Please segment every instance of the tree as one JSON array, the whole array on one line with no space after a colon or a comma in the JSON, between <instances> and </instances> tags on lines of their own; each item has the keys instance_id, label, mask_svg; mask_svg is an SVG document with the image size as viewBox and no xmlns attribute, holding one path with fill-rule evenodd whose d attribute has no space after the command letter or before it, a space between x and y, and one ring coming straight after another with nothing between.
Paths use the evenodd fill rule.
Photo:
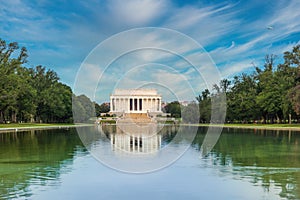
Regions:
<instances>
[{"instance_id":1,"label":"tree","mask_svg":"<svg viewBox=\"0 0 300 200\"><path fill-rule=\"evenodd\" d=\"M220 85L221 91L226 94L227 94L227 93L229 89L230 84L231 86L231 81L230 81L227 79L223 79L222 81L221 79Z\"/></svg>"},{"instance_id":2,"label":"tree","mask_svg":"<svg viewBox=\"0 0 300 200\"><path fill-rule=\"evenodd\" d=\"M36 89L32 87L30 74L30 70L26 68L20 68L20 72L19 73L21 77L20 89L17 98L17 102L18 116L17 114L18 121L26 122L28 121L32 122L34 121L34 117L36 113L36 109L37 107L34 100L35 99L37 98L37 94Z\"/></svg>"},{"instance_id":3,"label":"tree","mask_svg":"<svg viewBox=\"0 0 300 200\"><path fill-rule=\"evenodd\" d=\"M183 107L182 116L182 120L186 123L199 123L200 117L199 119L200 114L199 111L199 107L197 103L193 102L189 104L188 105Z\"/></svg>"},{"instance_id":4,"label":"tree","mask_svg":"<svg viewBox=\"0 0 300 200\"><path fill-rule=\"evenodd\" d=\"M280 116L282 115L281 110L281 93L277 88L281 87L280 86L279 82L277 80L273 71L274 67L274 61L276 57L277 56L271 55L265 57L265 66L264 64L265 69L257 74L258 84L258 88L259 92L256 99L257 104L260 106L261 111L263 114L263 119L264 123L269 118L272 124L276 116L278 123L280 120Z\"/></svg>"},{"instance_id":5,"label":"tree","mask_svg":"<svg viewBox=\"0 0 300 200\"><path fill-rule=\"evenodd\" d=\"M181 116L181 106L179 102L178 101L174 101L172 102L167 104L165 108L166 112L171 114L171 117L180 118Z\"/></svg>"},{"instance_id":6,"label":"tree","mask_svg":"<svg viewBox=\"0 0 300 200\"><path fill-rule=\"evenodd\" d=\"M300 115L300 85L298 85L296 86L290 90L288 94L291 102L292 102L293 107L294 111L298 114L296 115Z\"/></svg>"},{"instance_id":7,"label":"tree","mask_svg":"<svg viewBox=\"0 0 300 200\"><path fill-rule=\"evenodd\" d=\"M256 119L259 117L259 112L258 107L255 101L257 94L257 84L253 75L242 74L241 76L235 76L233 81L233 85L230 91L227 95L227 102L228 106L227 113L227 121L236 121L245 123L251 120Z\"/></svg>"},{"instance_id":8,"label":"tree","mask_svg":"<svg viewBox=\"0 0 300 200\"><path fill-rule=\"evenodd\" d=\"M70 87L64 84L57 82L57 83L53 84L53 86L46 91L46 95L48 96L49 101L46 102L45 107L48 109L46 121L49 122L71 122L70 118L72 117L72 92Z\"/></svg>"},{"instance_id":9,"label":"tree","mask_svg":"<svg viewBox=\"0 0 300 200\"><path fill-rule=\"evenodd\" d=\"M46 68L40 65L35 67L35 69L31 69L32 85L36 90L37 94L37 98L35 99L35 103L37 107L36 112L35 120L39 122L56 122L56 120L60 121L62 114L64 111L64 107L69 105L62 105L66 100L62 100L62 95L71 91L62 84L58 82L59 78L57 74L52 70L46 70ZM71 103L71 96L69 93L68 95L70 107ZM65 89L67 91L62 91ZM69 115L71 114L63 113Z\"/></svg>"},{"instance_id":10,"label":"tree","mask_svg":"<svg viewBox=\"0 0 300 200\"><path fill-rule=\"evenodd\" d=\"M11 121L16 122L17 120L17 115L19 111L17 106L18 104L17 99L20 94L22 87L24 83L22 75L21 65L26 62L27 55L27 51L25 47L22 47L20 51L16 52L19 48L18 43L14 42L7 44L4 40L0 39L0 72L1 76L0 83L0 124L7 121ZM17 57L13 57L16 53Z\"/></svg>"},{"instance_id":11,"label":"tree","mask_svg":"<svg viewBox=\"0 0 300 200\"><path fill-rule=\"evenodd\" d=\"M100 116L101 113L108 113L110 111L110 107L109 103L103 103L100 105L95 102L94 101L95 106L95 110L96 110L97 117Z\"/></svg>"},{"instance_id":12,"label":"tree","mask_svg":"<svg viewBox=\"0 0 300 200\"><path fill-rule=\"evenodd\" d=\"M95 105L87 96L83 95L81 95L77 96L73 95L73 112L74 122L79 123L83 122L87 122L91 117L95 117L96 116L95 109Z\"/></svg>"},{"instance_id":13,"label":"tree","mask_svg":"<svg viewBox=\"0 0 300 200\"><path fill-rule=\"evenodd\" d=\"M286 61L284 64L280 64L277 69L275 73L275 78L277 82L277 86L276 90L280 93L281 99L280 107L281 109L282 118L286 120L287 118L290 124L291 122L293 112L293 108L291 100L288 93L295 85L296 69L296 68L289 66Z\"/></svg>"},{"instance_id":14,"label":"tree","mask_svg":"<svg viewBox=\"0 0 300 200\"><path fill-rule=\"evenodd\" d=\"M297 113L297 115L300 115L300 45L298 45L293 48L292 52L286 52L284 53L285 65L290 65L288 66L294 67L295 71L295 75L290 78L294 77L294 86L290 89L289 90L287 95L292 105L293 109L293 111Z\"/></svg>"},{"instance_id":15,"label":"tree","mask_svg":"<svg viewBox=\"0 0 300 200\"><path fill-rule=\"evenodd\" d=\"M199 105L200 119L200 123L209 123L211 118L211 102L210 93L208 89L204 89L206 90L202 91L201 95L200 95L195 99L197 100Z\"/></svg>"}]
</instances>

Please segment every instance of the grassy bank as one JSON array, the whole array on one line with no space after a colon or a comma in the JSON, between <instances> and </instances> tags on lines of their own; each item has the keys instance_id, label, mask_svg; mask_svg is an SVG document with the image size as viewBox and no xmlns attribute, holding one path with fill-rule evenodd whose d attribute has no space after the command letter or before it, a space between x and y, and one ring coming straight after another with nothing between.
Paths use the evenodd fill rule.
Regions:
<instances>
[{"instance_id":1,"label":"grassy bank","mask_svg":"<svg viewBox=\"0 0 300 200\"><path fill-rule=\"evenodd\" d=\"M56 124L48 123L13 123L9 124L0 124L0 133L3 132L12 132L19 131L34 130L53 129L69 128L76 127L87 126L91 126L94 124L81 124L63 123L54 123Z\"/></svg>"},{"instance_id":2,"label":"grassy bank","mask_svg":"<svg viewBox=\"0 0 300 200\"><path fill-rule=\"evenodd\" d=\"M0 128L14 128L31 127L43 127L48 126L46 127L53 126L72 126L75 124L71 123L59 123L55 124L47 123L10 123L8 124L0 124Z\"/></svg>"},{"instance_id":3,"label":"grassy bank","mask_svg":"<svg viewBox=\"0 0 300 200\"><path fill-rule=\"evenodd\" d=\"M19 129L17 130L26 129L34 129L53 128L75 127L77 126L89 126L93 124L83 124L63 123L11 123L9 124L0 124L0 131ZM225 125L219 124L213 124L213 126L222 126L226 128L242 128L261 129L265 129L284 130L295 130L300 131L300 124L223 124ZM183 124L182 122L182 125L204 126L212 126L209 124ZM103 122L101 123L115 124L115 120L103 120Z\"/></svg>"},{"instance_id":4,"label":"grassy bank","mask_svg":"<svg viewBox=\"0 0 300 200\"><path fill-rule=\"evenodd\" d=\"M212 125L215 126L222 126L226 128L243 128L260 129L265 129L282 130L295 130L300 131L300 124L223 124L225 125L217 124ZM210 126L210 124L196 124L194 125L201 126Z\"/></svg>"}]
</instances>

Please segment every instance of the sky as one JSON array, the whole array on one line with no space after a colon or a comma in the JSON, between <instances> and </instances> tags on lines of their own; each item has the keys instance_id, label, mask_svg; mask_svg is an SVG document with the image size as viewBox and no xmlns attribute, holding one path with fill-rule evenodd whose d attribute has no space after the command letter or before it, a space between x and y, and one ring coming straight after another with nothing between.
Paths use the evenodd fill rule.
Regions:
<instances>
[{"instance_id":1,"label":"sky","mask_svg":"<svg viewBox=\"0 0 300 200\"><path fill-rule=\"evenodd\" d=\"M10 42L17 42L28 49L29 55L27 67L42 65L57 72L62 82L71 86L76 94L85 93L91 98L99 102L107 101L114 88L151 87L158 88L159 92L165 94L165 100L191 100L206 88L211 88L211 80L215 81L221 78L231 78L242 73L251 73L255 67L263 67L265 54L274 54L279 56L277 63L282 62L282 53L291 50L293 46L300 44L300 0L273 0L225 1L211 0L195 1L141 0L80 0L76 1L66 0L0 0L0 38Z\"/></svg>"}]
</instances>

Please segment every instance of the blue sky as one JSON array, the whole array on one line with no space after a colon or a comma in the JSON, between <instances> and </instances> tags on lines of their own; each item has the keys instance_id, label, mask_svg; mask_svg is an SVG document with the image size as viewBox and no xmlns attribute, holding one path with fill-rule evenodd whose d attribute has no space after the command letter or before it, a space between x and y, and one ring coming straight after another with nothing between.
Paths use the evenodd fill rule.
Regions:
<instances>
[{"instance_id":1,"label":"blue sky","mask_svg":"<svg viewBox=\"0 0 300 200\"><path fill-rule=\"evenodd\" d=\"M128 1L118 0L80 0L76 1L64 0L0 0L0 38L10 42L15 41L29 50L28 66L33 67L40 64L56 71L63 82L73 87L76 75L83 61L96 46L113 35L133 28L150 27L168 28L185 34L199 43L209 54L219 71L222 78L230 78L237 74L254 70L253 66L262 66L265 54L273 54L282 55L283 51L291 50L293 46L300 43L300 1L296 0L273 1L275 0L226 1L208 0L204 1L132 0ZM94 97L98 101L105 101L105 97ZM205 86L195 88L197 94ZM179 86L180 82L174 81L174 87Z\"/></svg>"}]
</instances>

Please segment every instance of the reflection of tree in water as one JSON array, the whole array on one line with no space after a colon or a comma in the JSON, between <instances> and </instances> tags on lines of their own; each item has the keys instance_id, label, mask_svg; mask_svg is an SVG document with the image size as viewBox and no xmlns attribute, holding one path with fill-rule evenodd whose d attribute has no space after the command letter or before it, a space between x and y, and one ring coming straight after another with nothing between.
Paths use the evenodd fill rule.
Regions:
<instances>
[{"instance_id":1,"label":"reflection of tree in water","mask_svg":"<svg viewBox=\"0 0 300 200\"><path fill-rule=\"evenodd\" d=\"M212 151L205 160L212 163L213 165L220 166L221 172L229 173L233 175L237 175L243 179L249 179L255 185L260 185L264 187L265 191L269 191L271 188L275 187L281 191L279 195L284 198L294 199L300 198L300 149L299 145L300 137L299 132L285 131L258 130L242 129L225 129L218 142ZM199 150L203 141L205 128L195 138L193 146Z\"/></svg>"},{"instance_id":2,"label":"reflection of tree in water","mask_svg":"<svg viewBox=\"0 0 300 200\"><path fill-rule=\"evenodd\" d=\"M68 166L72 164L74 157L80 154L85 154L85 150L80 141L74 128L69 130L65 130L29 131L9 133L0 133L0 199L8 199L22 197L29 197L31 193L28 187L33 184L38 185L59 184L59 175L68 171Z\"/></svg>"}]
</instances>

